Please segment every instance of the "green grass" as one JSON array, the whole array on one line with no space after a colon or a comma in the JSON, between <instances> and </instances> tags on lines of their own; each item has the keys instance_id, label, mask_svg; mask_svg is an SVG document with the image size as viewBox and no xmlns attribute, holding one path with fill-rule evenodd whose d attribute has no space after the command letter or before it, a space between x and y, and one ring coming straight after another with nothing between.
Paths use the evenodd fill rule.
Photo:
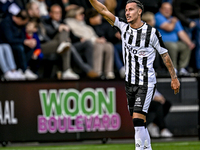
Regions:
<instances>
[{"instance_id":1,"label":"green grass","mask_svg":"<svg viewBox=\"0 0 200 150\"><path fill-rule=\"evenodd\" d=\"M96 144L94 145L76 145L58 146L37 146L31 147L33 146L15 147L11 147L13 146L7 147L0 147L0 149L5 150L134 150L134 144ZM152 146L153 150L200 150L200 142L197 141L193 142L189 141L191 142L174 142L156 143L152 143Z\"/></svg>"}]
</instances>

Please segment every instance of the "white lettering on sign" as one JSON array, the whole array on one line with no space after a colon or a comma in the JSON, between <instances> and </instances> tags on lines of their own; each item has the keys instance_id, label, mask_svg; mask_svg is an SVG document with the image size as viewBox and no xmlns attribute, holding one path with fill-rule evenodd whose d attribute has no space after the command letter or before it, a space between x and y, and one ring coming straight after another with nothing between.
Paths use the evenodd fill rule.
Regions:
<instances>
[{"instance_id":1,"label":"white lettering on sign","mask_svg":"<svg viewBox=\"0 0 200 150\"><path fill-rule=\"evenodd\" d=\"M9 124L16 124L18 123L18 119L16 117L15 119L14 105L14 101L5 101L4 108L4 110L1 102L0 100L0 124L4 125Z\"/></svg>"}]
</instances>

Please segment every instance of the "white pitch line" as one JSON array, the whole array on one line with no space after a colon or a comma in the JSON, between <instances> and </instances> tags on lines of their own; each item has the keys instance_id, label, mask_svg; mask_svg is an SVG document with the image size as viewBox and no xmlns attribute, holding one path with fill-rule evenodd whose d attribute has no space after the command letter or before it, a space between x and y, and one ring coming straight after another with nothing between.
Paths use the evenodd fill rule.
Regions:
<instances>
[{"instance_id":1,"label":"white pitch line","mask_svg":"<svg viewBox=\"0 0 200 150\"><path fill-rule=\"evenodd\" d=\"M169 142L170 143L161 143L153 144L153 146L168 146L166 145L174 146L172 145L176 146L181 145L179 146L184 145L199 145L199 143L197 142L192 143L186 142L177 143L173 143Z\"/></svg>"},{"instance_id":2,"label":"white pitch line","mask_svg":"<svg viewBox=\"0 0 200 150\"><path fill-rule=\"evenodd\" d=\"M41 150L39 149L44 150L79 150L83 149L87 150L87 147L81 147L83 146L77 147L69 147L65 146L67 147L53 147L45 148L41 147L35 148L29 148L31 147L24 148L24 147L20 149L19 148L9 149L7 150ZM109 146L98 146L94 148L100 149L108 147Z\"/></svg>"}]
</instances>

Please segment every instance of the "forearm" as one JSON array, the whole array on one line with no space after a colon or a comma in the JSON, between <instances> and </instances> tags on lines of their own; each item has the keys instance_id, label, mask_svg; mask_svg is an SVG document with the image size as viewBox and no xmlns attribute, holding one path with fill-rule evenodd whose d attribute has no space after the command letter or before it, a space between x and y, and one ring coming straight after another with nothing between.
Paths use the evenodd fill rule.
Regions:
<instances>
[{"instance_id":1,"label":"forearm","mask_svg":"<svg viewBox=\"0 0 200 150\"><path fill-rule=\"evenodd\" d=\"M189 46L190 46L192 42L188 36L185 32L186 31L180 31L178 34L180 39Z\"/></svg>"},{"instance_id":2,"label":"forearm","mask_svg":"<svg viewBox=\"0 0 200 150\"><path fill-rule=\"evenodd\" d=\"M162 29L168 32L170 32L174 30L175 26L176 23L171 22L169 23L164 23L159 27Z\"/></svg>"},{"instance_id":3,"label":"forearm","mask_svg":"<svg viewBox=\"0 0 200 150\"><path fill-rule=\"evenodd\" d=\"M106 10L108 9L104 6L106 5L104 5L97 0L89 0L92 6L102 15L105 15L102 13Z\"/></svg>"},{"instance_id":4,"label":"forearm","mask_svg":"<svg viewBox=\"0 0 200 150\"><path fill-rule=\"evenodd\" d=\"M92 5L105 19L113 26L115 21L115 16L109 11L108 10L105 5L104 5L96 0L89 0Z\"/></svg>"},{"instance_id":5,"label":"forearm","mask_svg":"<svg viewBox=\"0 0 200 150\"><path fill-rule=\"evenodd\" d=\"M168 53L165 53L161 55L162 58L164 63L168 70L172 79L176 79L177 77L177 76L175 72L173 64L170 57Z\"/></svg>"}]
</instances>

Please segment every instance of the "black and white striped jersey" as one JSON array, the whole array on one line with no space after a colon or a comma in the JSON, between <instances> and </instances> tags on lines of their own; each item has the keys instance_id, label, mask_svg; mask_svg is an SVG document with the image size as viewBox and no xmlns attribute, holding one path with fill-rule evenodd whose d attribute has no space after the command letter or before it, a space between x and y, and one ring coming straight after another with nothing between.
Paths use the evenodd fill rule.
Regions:
<instances>
[{"instance_id":1,"label":"black and white striped jersey","mask_svg":"<svg viewBox=\"0 0 200 150\"><path fill-rule=\"evenodd\" d=\"M126 81L131 84L148 86L152 86L156 83L156 79L155 72L153 67L153 63L156 56L156 50L157 50L159 54L163 54L167 52L167 50L164 45L160 34L159 31L149 25L145 23L144 24L143 26L137 29L132 28L127 22L120 19L120 18L116 17L115 20L114 26L118 28L121 32L122 43L123 49L123 59L125 67L125 81Z\"/></svg>"}]
</instances>

